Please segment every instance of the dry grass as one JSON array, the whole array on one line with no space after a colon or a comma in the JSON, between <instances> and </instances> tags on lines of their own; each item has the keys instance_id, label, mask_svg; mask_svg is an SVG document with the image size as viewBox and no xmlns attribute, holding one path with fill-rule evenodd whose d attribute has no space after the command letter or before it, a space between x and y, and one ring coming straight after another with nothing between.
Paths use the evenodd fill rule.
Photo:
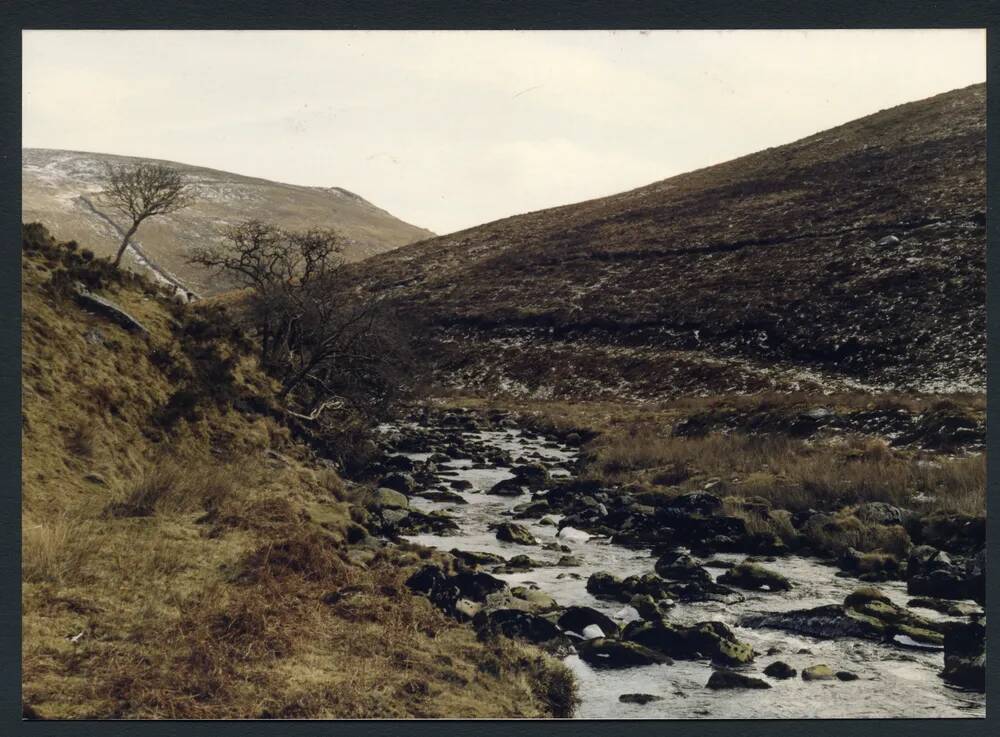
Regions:
<instances>
[{"instance_id":1,"label":"dry grass","mask_svg":"<svg viewBox=\"0 0 1000 737\"><path fill-rule=\"evenodd\" d=\"M85 574L87 562L100 553L101 539L96 526L89 522L72 519L69 515L62 514L43 521L25 521L22 531L22 577L25 582L60 584L72 578L80 578Z\"/></svg>"},{"instance_id":2,"label":"dry grass","mask_svg":"<svg viewBox=\"0 0 1000 737\"><path fill-rule=\"evenodd\" d=\"M44 286L50 270L23 270L23 500L22 679L24 704L48 718L465 717L547 716L566 708L569 678L564 668L535 649L511 643L479 643L471 629L447 618L401 584L419 558L411 553L383 554L373 561L355 560L347 538L358 536L364 515L349 503L354 491L332 471L313 466L308 452L294 443L288 431L269 418L243 415L215 402L205 402L194 420L181 419L166 433L152 421L198 366L177 340L169 308L133 285L110 283L105 292L150 328L149 338L137 337L86 313ZM265 392L269 383L249 358L233 363L233 384L242 391ZM323 602L326 593L355 589L334 607ZM99 330L113 346L85 341L87 330Z\"/></svg>"}]
</instances>

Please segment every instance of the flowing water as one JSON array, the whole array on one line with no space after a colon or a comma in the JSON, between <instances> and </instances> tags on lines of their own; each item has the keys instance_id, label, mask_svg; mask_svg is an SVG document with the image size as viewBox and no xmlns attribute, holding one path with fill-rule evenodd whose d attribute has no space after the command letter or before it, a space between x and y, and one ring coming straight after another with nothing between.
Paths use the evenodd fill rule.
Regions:
<instances>
[{"instance_id":1,"label":"flowing water","mask_svg":"<svg viewBox=\"0 0 1000 737\"><path fill-rule=\"evenodd\" d=\"M759 678L767 664L780 659L798 670L821 663L859 675L856 681L805 682L799 678L771 680L771 690L710 690L705 687L713 669L707 661L677 661L673 664L616 669L595 669L573 654L564 660L578 680L581 702L575 716L582 718L742 718L985 717L985 696L951 687L939 678L944 659L941 649L907 648L855 639L823 640L775 630L742 628L736 624L741 615L754 612L793 610L840 602L863 582L835 575L838 570L815 559L789 555L767 565L793 582L789 593L746 592L742 603L679 603L670 610L669 620L684 624L710 620L722 621L760 654L777 647L779 654L757 657L747 673ZM655 560L648 551L625 548L598 537L557 536L557 527L534 520L518 520L540 543L557 542L570 548L580 566L555 566L565 552L498 541L489 525L509 520L512 508L531 499L529 494L513 498L482 493L499 481L513 476L507 467L476 468L466 459L438 465L438 470L455 472L446 478L467 480L473 488L458 492L468 504L442 503L414 497L410 505L422 511L445 511L459 523L460 533L448 535L422 534L406 538L432 548L493 553L508 558L522 553L545 564L527 572L495 575L512 585L534 586L552 596L561 606L580 605L596 608L622 623L639 617L631 607L595 598L585 590L589 575L602 570L619 577L652 572ZM467 432L468 441L547 463L553 476L569 476L576 450L515 429ZM895 603L905 605L908 598L903 581L878 584ZM619 702L618 696L627 693L649 693L663 698L644 705ZM735 554L716 554L713 560L738 562L746 556ZM429 454L411 453L406 456L422 462ZM950 618L920 609L927 618Z\"/></svg>"}]
</instances>

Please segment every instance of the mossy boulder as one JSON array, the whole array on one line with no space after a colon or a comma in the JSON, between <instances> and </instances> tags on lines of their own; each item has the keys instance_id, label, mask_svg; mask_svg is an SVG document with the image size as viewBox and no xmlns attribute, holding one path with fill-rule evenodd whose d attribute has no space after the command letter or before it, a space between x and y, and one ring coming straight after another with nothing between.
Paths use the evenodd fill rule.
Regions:
<instances>
[{"instance_id":1,"label":"mossy boulder","mask_svg":"<svg viewBox=\"0 0 1000 737\"><path fill-rule=\"evenodd\" d=\"M780 591L788 591L793 587L787 578L756 563L745 561L725 572L717 580L721 583L749 590Z\"/></svg>"},{"instance_id":2,"label":"mossy boulder","mask_svg":"<svg viewBox=\"0 0 1000 737\"><path fill-rule=\"evenodd\" d=\"M514 523L502 523L496 529L496 536L498 540L524 545L537 545L538 542L525 527Z\"/></svg>"},{"instance_id":3,"label":"mossy boulder","mask_svg":"<svg viewBox=\"0 0 1000 737\"><path fill-rule=\"evenodd\" d=\"M637 643L605 638L597 638L576 644L577 651L582 660L595 667L602 668L621 668L652 665L657 664L672 664L672 660L664 654L643 646Z\"/></svg>"},{"instance_id":4,"label":"mossy boulder","mask_svg":"<svg viewBox=\"0 0 1000 737\"><path fill-rule=\"evenodd\" d=\"M706 685L709 689L715 690L734 689L767 689L771 688L770 684L760 679L752 677L730 670L721 669L713 672Z\"/></svg>"},{"instance_id":5,"label":"mossy boulder","mask_svg":"<svg viewBox=\"0 0 1000 737\"><path fill-rule=\"evenodd\" d=\"M621 634L623 638L658 651L677 659L710 659L714 662L730 665L746 664L754 659L754 651L750 645L737 639L734 633L721 622L703 622L690 626L675 625L661 618L654 621L629 623Z\"/></svg>"},{"instance_id":6,"label":"mossy boulder","mask_svg":"<svg viewBox=\"0 0 1000 737\"><path fill-rule=\"evenodd\" d=\"M827 664L820 664L804 668L801 675L803 681L817 681L834 680L836 677L834 672Z\"/></svg>"}]
</instances>

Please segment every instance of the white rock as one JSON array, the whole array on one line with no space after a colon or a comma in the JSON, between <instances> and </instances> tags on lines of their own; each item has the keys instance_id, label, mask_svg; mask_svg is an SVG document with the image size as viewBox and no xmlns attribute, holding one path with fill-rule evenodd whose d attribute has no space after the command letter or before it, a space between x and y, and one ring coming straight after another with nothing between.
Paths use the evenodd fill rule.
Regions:
<instances>
[{"instance_id":1,"label":"white rock","mask_svg":"<svg viewBox=\"0 0 1000 737\"><path fill-rule=\"evenodd\" d=\"M573 541L584 542L588 541L591 537L591 535L581 530L567 526L562 529L558 534L559 538Z\"/></svg>"},{"instance_id":2,"label":"white rock","mask_svg":"<svg viewBox=\"0 0 1000 737\"><path fill-rule=\"evenodd\" d=\"M582 636L587 640L599 638L603 638L605 635L602 629L597 624L590 624L583 629Z\"/></svg>"}]
</instances>

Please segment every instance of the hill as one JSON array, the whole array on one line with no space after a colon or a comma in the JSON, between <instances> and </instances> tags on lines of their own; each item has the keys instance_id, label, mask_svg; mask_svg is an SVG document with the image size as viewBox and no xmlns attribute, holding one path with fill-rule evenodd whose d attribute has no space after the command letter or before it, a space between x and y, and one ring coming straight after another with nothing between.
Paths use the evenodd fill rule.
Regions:
<instances>
[{"instance_id":1,"label":"hill","mask_svg":"<svg viewBox=\"0 0 1000 737\"><path fill-rule=\"evenodd\" d=\"M985 85L977 85L886 110L791 143L609 197L508 218L376 256L357 267L370 288L391 296L428 324L434 337L427 345L447 386L529 397L660 397L691 393L777 389L892 389L937 392L982 391L985 384Z\"/></svg>"},{"instance_id":2,"label":"hill","mask_svg":"<svg viewBox=\"0 0 1000 737\"><path fill-rule=\"evenodd\" d=\"M202 269L186 263L187 248L218 239L223 226L253 218L290 228L334 227L343 232L350 241L344 256L352 262L430 236L431 232L403 222L350 191L337 187L323 188L291 185L173 162L161 162L178 169L198 188L195 205L167 216L144 222L135 240L140 256L129 253L133 266L144 261L164 278L181 282L199 294L216 294L223 286ZM142 159L105 154L29 148L22 151L22 215L24 222L43 221L57 238L77 240L100 255L113 255L122 238L113 214L94 197L101 188L104 163L118 164Z\"/></svg>"},{"instance_id":3,"label":"hill","mask_svg":"<svg viewBox=\"0 0 1000 737\"><path fill-rule=\"evenodd\" d=\"M210 299L181 307L143 276L124 272L70 244L58 243L37 223L23 228L22 597L22 686L26 718L275 718L528 717L566 715L573 705L573 683L565 668L532 646L504 639L487 641L407 588L406 577L430 560L432 552L378 538L370 489L341 477L332 465L304 443L277 405L275 384L259 367L253 344ZM132 316L127 321L109 305Z\"/></svg>"}]
</instances>

